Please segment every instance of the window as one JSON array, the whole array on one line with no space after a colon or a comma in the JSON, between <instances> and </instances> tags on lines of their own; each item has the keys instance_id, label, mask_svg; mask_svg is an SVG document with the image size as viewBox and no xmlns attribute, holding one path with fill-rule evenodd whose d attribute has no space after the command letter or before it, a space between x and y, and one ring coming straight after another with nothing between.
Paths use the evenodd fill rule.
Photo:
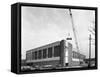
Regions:
<instances>
[{"instance_id":1,"label":"window","mask_svg":"<svg viewBox=\"0 0 100 77\"><path fill-rule=\"evenodd\" d=\"M36 59L35 58L35 52L32 52L32 60Z\"/></svg>"},{"instance_id":2,"label":"window","mask_svg":"<svg viewBox=\"0 0 100 77\"><path fill-rule=\"evenodd\" d=\"M26 58L27 60L31 60L31 53L26 53Z\"/></svg>"},{"instance_id":3,"label":"window","mask_svg":"<svg viewBox=\"0 0 100 77\"><path fill-rule=\"evenodd\" d=\"M37 59L37 51L35 51L35 59Z\"/></svg>"},{"instance_id":4,"label":"window","mask_svg":"<svg viewBox=\"0 0 100 77\"><path fill-rule=\"evenodd\" d=\"M51 58L52 56L52 47L48 48L48 58Z\"/></svg>"},{"instance_id":5,"label":"window","mask_svg":"<svg viewBox=\"0 0 100 77\"><path fill-rule=\"evenodd\" d=\"M60 45L56 46L54 48L54 57L56 57L60 56Z\"/></svg>"},{"instance_id":6,"label":"window","mask_svg":"<svg viewBox=\"0 0 100 77\"><path fill-rule=\"evenodd\" d=\"M47 50L48 49L43 49L43 58L46 58Z\"/></svg>"},{"instance_id":7,"label":"window","mask_svg":"<svg viewBox=\"0 0 100 77\"><path fill-rule=\"evenodd\" d=\"M30 59L28 57L28 52L26 55L26 60Z\"/></svg>"},{"instance_id":8,"label":"window","mask_svg":"<svg viewBox=\"0 0 100 77\"><path fill-rule=\"evenodd\" d=\"M42 51L40 49L38 52L38 59L41 59L42 57Z\"/></svg>"}]
</instances>

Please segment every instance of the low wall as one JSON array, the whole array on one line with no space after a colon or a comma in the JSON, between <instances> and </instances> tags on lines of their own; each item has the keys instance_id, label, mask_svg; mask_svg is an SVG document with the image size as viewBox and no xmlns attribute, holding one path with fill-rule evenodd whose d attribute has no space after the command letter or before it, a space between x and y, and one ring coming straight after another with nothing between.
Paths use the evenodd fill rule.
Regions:
<instances>
[{"instance_id":1,"label":"low wall","mask_svg":"<svg viewBox=\"0 0 100 77\"><path fill-rule=\"evenodd\" d=\"M53 66L61 64L60 63L60 61L58 60L54 60L52 61L47 61L37 62L33 62L33 66L40 66L49 65L53 65Z\"/></svg>"}]
</instances>

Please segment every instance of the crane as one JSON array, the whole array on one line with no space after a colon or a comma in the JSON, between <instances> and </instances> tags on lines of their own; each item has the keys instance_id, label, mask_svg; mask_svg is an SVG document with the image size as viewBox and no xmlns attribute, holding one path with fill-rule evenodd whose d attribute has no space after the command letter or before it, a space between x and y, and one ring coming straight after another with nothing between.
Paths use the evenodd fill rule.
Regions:
<instances>
[{"instance_id":1,"label":"crane","mask_svg":"<svg viewBox=\"0 0 100 77\"><path fill-rule=\"evenodd\" d=\"M76 47L78 54L79 52L79 48L77 39L75 26L74 25L73 16L70 8L69 11L71 19L73 32L75 40Z\"/></svg>"}]
</instances>

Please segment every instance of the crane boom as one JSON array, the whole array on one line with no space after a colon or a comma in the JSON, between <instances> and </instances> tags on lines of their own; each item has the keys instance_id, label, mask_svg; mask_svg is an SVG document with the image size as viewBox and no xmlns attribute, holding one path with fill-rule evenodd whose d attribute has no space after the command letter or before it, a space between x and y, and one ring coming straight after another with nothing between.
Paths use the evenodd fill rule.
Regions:
<instances>
[{"instance_id":1,"label":"crane boom","mask_svg":"<svg viewBox=\"0 0 100 77\"><path fill-rule=\"evenodd\" d=\"M75 28L73 20L73 18L72 14L71 9L69 9L70 17L71 17L72 27L75 39L76 49L77 47L77 51L79 54L79 48L77 38Z\"/></svg>"}]
</instances>

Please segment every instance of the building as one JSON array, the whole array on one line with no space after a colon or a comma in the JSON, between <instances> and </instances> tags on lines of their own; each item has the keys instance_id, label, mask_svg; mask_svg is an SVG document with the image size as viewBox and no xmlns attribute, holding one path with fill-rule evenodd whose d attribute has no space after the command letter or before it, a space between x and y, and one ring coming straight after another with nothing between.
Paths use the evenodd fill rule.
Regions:
<instances>
[{"instance_id":1,"label":"building","mask_svg":"<svg viewBox=\"0 0 100 77\"><path fill-rule=\"evenodd\" d=\"M85 56L86 55L83 55L75 51L73 51L73 49L72 44L68 42L65 40L60 40L62 41L58 41L47 45L32 49L27 51L26 54L26 62L27 64L35 67L36 66L43 67L47 66L56 67L60 66L61 67L69 66L69 67L73 66L80 65L80 60L82 64L83 60L84 62Z\"/></svg>"}]
</instances>

